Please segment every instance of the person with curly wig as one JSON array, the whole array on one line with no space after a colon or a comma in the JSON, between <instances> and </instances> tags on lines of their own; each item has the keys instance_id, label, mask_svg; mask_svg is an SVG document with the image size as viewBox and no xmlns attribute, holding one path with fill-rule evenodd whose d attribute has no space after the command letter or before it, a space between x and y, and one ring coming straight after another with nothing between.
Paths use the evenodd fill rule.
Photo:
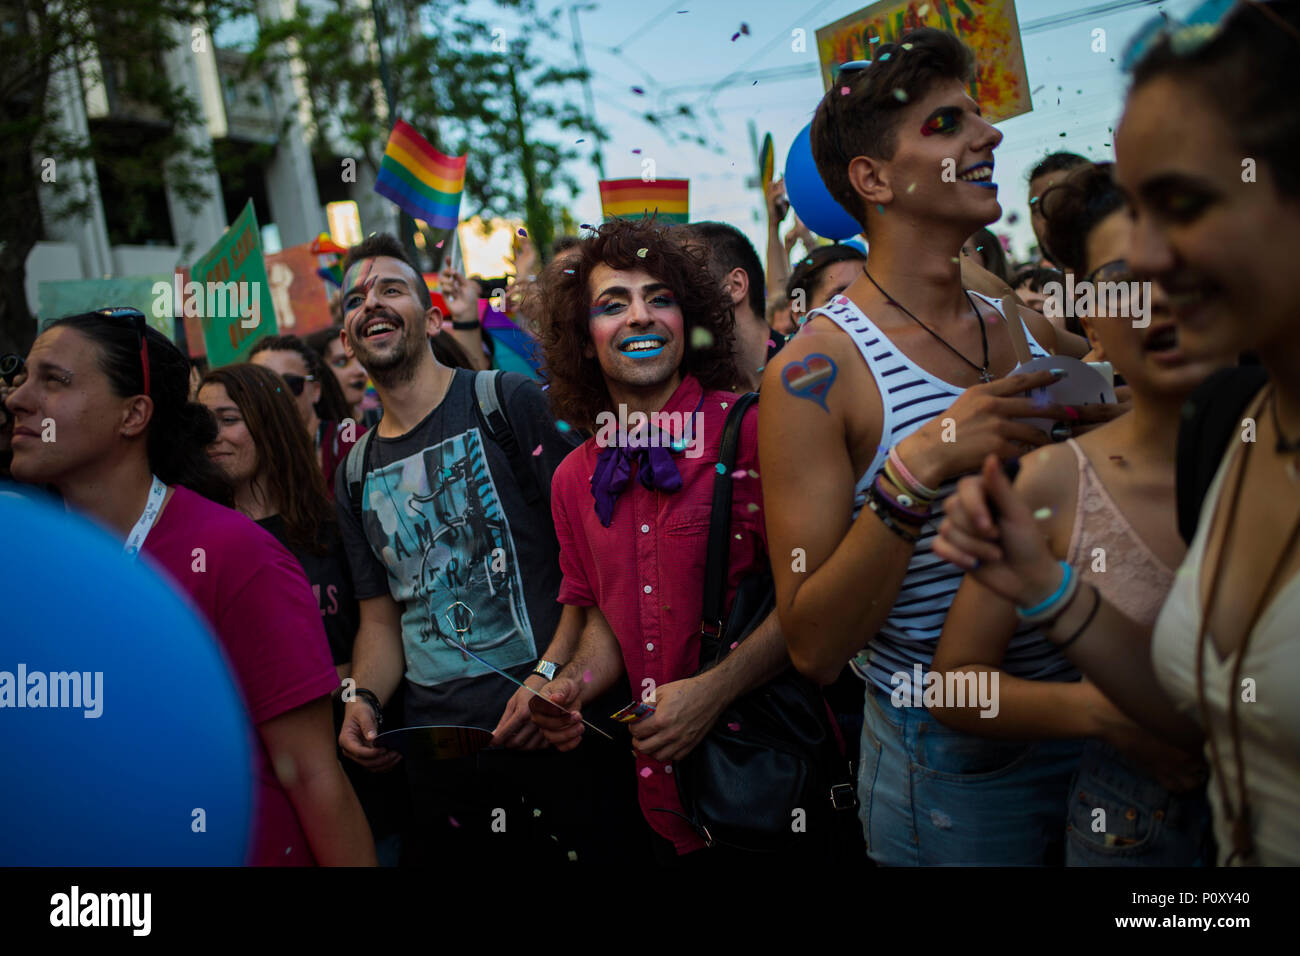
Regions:
<instances>
[{"instance_id":1,"label":"person with curly wig","mask_svg":"<svg viewBox=\"0 0 1300 956\"><path fill-rule=\"evenodd\" d=\"M701 741L729 702L790 666L776 617L771 615L715 668L693 677L700 664L699 621L715 467L727 409L738 397L725 389L735 380L732 301L709 271L706 250L692 250L685 232L669 229L652 220L606 222L560 267L549 268L541 278L539 328L555 415L595 434L563 460L553 477L551 499L563 576L558 598L567 615L581 616L581 639L567 664L541 691L561 712L536 699L529 706L546 739L562 751L575 748L582 735L581 711L623 675L655 710L630 726L637 757L638 797L651 829L656 858L670 866L689 853L693 864L715 860L719 852L698 853L706 844L684 820L672 767ZM757 415L743 420L736 466L728 575L728 603L740 578L768 561L757 465Z\"/></svg>"}]
</instances>

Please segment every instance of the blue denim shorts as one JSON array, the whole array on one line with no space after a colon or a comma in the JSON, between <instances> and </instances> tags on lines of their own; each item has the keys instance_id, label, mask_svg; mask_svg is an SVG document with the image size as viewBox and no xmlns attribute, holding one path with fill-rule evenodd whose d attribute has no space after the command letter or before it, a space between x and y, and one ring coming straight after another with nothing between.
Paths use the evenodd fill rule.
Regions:
<instances>
[{"instance_id":1,"label":"blue denim shorts","mask_svg":"<svg viewBox=\"0 0 1300 956\"><path fill-rule=\"evenodd\" d=\"M1185 867L1206 865L1215 859L1211 844L1211 815L1204 787L1186 793L1174 794L1137 769L1108 744L1089 740L1072 784L1068 806L1066 864L1070 866L1154 866Z\"/></svg>"},{"instance_id":2,"label":"blue denim shorts","mask_svg":"<svg viewBox=\"0 0 1300 956\"><path fill-rule=\"evenodd\" d=\"M861 818L870 858L881 865L1061 865L1064 859L1065 825L1064 803L1083 748L1083 740L1012 741L971 735L943 726L925 708L892 706L890 695L869 684L865 699L858 786Z\"/></svg>"}]
</instances>

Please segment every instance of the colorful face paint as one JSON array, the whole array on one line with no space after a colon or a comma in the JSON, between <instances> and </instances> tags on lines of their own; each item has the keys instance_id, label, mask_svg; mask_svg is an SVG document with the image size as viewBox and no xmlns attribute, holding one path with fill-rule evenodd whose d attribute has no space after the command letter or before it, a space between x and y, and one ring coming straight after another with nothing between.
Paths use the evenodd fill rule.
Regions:
<instances>
[{"instance_id":1,"label":"colorful face paint","mask_svg":"<svg viewBox=\"0 0 1300 956\"><path fill-rule=\"evenodd\" d=\"M949 133L956 129L958 121L958 111L950 108L943 110L929 118L921 129L921 134L926 137L938 133Z\"/></svg>"}]
</instances>

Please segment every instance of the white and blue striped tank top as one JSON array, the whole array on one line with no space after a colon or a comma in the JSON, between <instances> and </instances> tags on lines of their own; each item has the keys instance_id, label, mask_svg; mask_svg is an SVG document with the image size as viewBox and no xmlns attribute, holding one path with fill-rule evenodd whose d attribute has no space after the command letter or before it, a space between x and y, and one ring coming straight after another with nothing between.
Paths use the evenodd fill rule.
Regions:
<instances>
[{"instance_id":1,"label":"white and blue striped tank top","mask_svg":"<svg viewBox=\"0 0 1300 956\"><path fill-rule=\"evenodd\" d=\"M882 626L851 663L857 674L889 694L901 685L910 697L915 665L928 670L949 609L964 573L931 552L939 521L938 516L924 528L891 611ZM846 332L856 344L881 394L883 417L881 438L874 458L856 483L853 512L855 520L865 503L865 495L887 458L888 450L930 420L947 410L964 390L921 369L894 345L850 299L841 295L808 316L823 314ZM1078 679L1079 674L1061 654L1032 628L1020 628L1009 644L1001 668L1009 674L1026 679L1066 681ZM1025 328L1030 353L1036 357L1048 354ZM1001 314L999 302L975 292L970 293ZM955 479L939 486L941 498L953 492Z\"/></svg>"}]
</instances>

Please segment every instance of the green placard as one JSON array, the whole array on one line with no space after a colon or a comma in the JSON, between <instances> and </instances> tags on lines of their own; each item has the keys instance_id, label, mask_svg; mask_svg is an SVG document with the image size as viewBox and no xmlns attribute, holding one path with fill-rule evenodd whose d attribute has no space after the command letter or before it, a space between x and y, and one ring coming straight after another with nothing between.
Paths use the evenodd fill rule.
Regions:
<instances>
[{"instance_id":1,"label":"green placard","mask_svg":"<svg viewBox=\"0 0 1300 956\"><path fill-rule=\"evenodd\" d=\"M184 313L200 317L209 365L214 368L246 360L251 347L259 338L277 333L277 326L268 277L260 244L260 235L251 198L240 214L209 252L197 261L191 271L191 281L184 286Z\"/></svg>"}]
</instances>

